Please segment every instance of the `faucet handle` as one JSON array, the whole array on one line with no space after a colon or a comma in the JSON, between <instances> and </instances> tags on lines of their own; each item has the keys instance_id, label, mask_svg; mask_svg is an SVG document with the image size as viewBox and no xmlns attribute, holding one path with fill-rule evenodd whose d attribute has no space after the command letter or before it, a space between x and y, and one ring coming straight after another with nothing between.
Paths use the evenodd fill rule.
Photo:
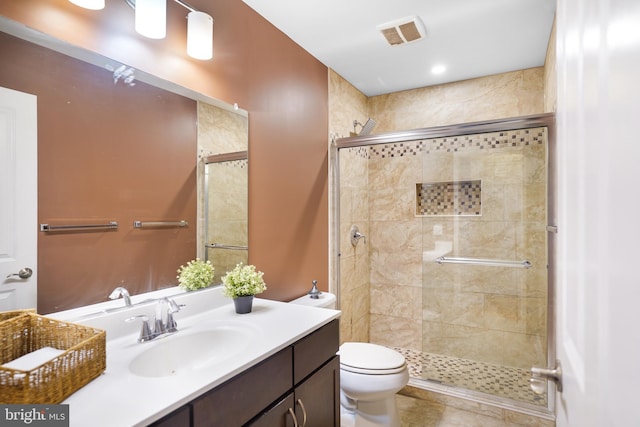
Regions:
<instances>
[{"instance_id":1,"label":"faucet handle","mask_svg":"<svg viewBox=\"0 0 640 427\"><path fill-rule=\"evenodd\" d=\"M172 314L179 312L181 307L185 305L179 305L171 298L164 298L168 304L167 315L165 326L165 332L177 332L177 323L174 318Z\"/></svg>"},{"instance_id":2,"label":"faucet handle","mask_svg":"<svg viewBox=\"0 0 640 427\"><path fill-rule=\"evenodd\" d=\"M168 313L170 314L175 313L180 311L180 308L185 306L185 304L180 304L182 305L177 304L174 299L167 297L164 298L168 305Z\"/></svg>"},{"instance_id":3,"label":"faucet handle","mask_svg":"<svg viewBox=\"0 0 640 427\"><path fill-rule=\"evenodd\" d=\"M128 323L134 322L138 319L142 319L142 326L138 340L139 342L143 342L151 340L156 337L151 330L149 323L149 317L146 315L135 315L137 316L130 317L124 320Z\"/></svg>"}]
</instances>

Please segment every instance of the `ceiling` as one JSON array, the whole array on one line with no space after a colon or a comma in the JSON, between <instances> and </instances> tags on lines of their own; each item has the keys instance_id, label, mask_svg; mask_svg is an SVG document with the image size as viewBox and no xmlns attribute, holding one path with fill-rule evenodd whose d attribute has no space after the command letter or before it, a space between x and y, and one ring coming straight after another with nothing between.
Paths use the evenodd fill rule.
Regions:
<instances>
[{"instance_id":1,"label":"ceiling","mask_svg":"<svg viewBox=\"0 0 640 427\"><path fill-rule=\"evenodd\" d=\"M555 0L242 0L324 64L335 71L366 95L371 96L445 83L544 65L546 52L555 12ZM419 40L395 46L389 45L377 27L382 24L416 15L424 24L425 36ZM447 68L442 74L432 74L432 68L438 64Z\"/></svg>"}]
</instances>

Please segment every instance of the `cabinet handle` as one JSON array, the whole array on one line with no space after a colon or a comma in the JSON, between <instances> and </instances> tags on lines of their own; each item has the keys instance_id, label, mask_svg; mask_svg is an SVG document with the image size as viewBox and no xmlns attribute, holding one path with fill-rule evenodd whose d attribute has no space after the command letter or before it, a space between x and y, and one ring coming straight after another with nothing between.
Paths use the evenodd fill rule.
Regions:
<instances>
[{"instance_id":1,"label":"cabinet handle","mask_svg":"<svg viewBox=\"0 0 640 427\"><path fill-rule=\"evenodd\" d=\"M294 411L292 408L288 408L288 412L291 416L293 418L294 426L295 427L299 427L298 421Z\"/></svg>"},{"instance_id":2,"label":"cabinet handle","mask_svg":"<svg viewBox=\"0 0 640 427\"><path fill-rule=\"evenodd\" d=\"M302 427L304 427L306 426L307 416L305 408L301 399L297 399L297 402L295 403L299 404L302 409L303 413L303 420Z\"/></svg>"}]
</instances>

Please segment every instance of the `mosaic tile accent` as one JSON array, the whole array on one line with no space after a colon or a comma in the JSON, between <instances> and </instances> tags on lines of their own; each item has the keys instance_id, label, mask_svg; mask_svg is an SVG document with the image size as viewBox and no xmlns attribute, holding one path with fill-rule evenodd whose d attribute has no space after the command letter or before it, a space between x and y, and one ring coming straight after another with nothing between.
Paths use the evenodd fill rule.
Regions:
<instances>
[{"instance_id":1,"label":"mosaic tile accent","mask_svg":"<svg viewBox=\"0 0 640 427\"><path fill-rule=\"evenodd\" d=\"M537 395L531 390L529 384L530 372L525 369L502 366L447 356L419 352L414 350L395 347L390 347L402 354L407 361L410 377L468 389L499 396L526 403L542 406L547 406L547 394Z\"/></svg>"},{"instance_id":2,"label":"mosaic tile accent","mask_svg":"<svg viewBox=\"0 0 640 427\"><path fill-rule=\"evenodd\" d=\"M238 160L234 160L221 163L222 165L223 163L225 167L238 168L243 169L247 168L248 164L248 159L242 159Z\"/></svg>"},{"instance_id":3,"label":"mosaic tile accent","mask_svg":"<svg viewBox=\"0 0 640 427\"><path fill-rule=\"evenodd\" d=\"M432 152L459 152L475 150L489 150L520 147L532 145L542 145L546 142L547 127L536 128L467 135L456 136L386 144L369 146L369 158L379 157L386 158L413 156L424 153L428 154Z\"/></svg>"},{"instance_id":4,"label":"mosaic tile accent","mask_svg":"<svg viewBox=\"0 0 640 427\"><path fill-rule=\"evenodd\" d=\"M461 181L430 183L420 183L416 184L416 215L421 216L431 216L436 215L440 216L449 215L481 215L481 180L474 180L472 181Z\"/></svg>"}]
</instances>

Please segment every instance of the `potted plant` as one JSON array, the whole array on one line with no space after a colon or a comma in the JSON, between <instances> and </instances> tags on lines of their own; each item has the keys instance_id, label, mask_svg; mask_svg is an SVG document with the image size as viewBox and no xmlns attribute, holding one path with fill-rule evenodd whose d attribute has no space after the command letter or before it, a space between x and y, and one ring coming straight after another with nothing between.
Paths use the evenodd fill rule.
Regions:
<instances>
[{"instance_id":1,"label":"potted plant","mask_svg":"<svg viewBox=\"0 0 640 427\"><path fill-rule=\"evenodd\" d=\"M210 261L205 262L197 258L196 259L188 262L186 266L182 265L180 267L177 271L179 273L177 277L178 278L179 286L183 289L190 291L204 288L210 286L213 282L215 270Z\"/></svg>"},{"instance_id":2,"label":"potted plant","mask_svg":"<svg viewBox=\"0 0 640 427\"><path fill-rule=\"evenodd\" d=\"M263 272L257 271L254 265L244 265L240 262L234 269L230 271L222 278L224 295L233 298L237 314L243 314L251 312L253 299L254 295L261 293L267 289L266 285L263 279Z\"/></svg>"}]
</instances>

